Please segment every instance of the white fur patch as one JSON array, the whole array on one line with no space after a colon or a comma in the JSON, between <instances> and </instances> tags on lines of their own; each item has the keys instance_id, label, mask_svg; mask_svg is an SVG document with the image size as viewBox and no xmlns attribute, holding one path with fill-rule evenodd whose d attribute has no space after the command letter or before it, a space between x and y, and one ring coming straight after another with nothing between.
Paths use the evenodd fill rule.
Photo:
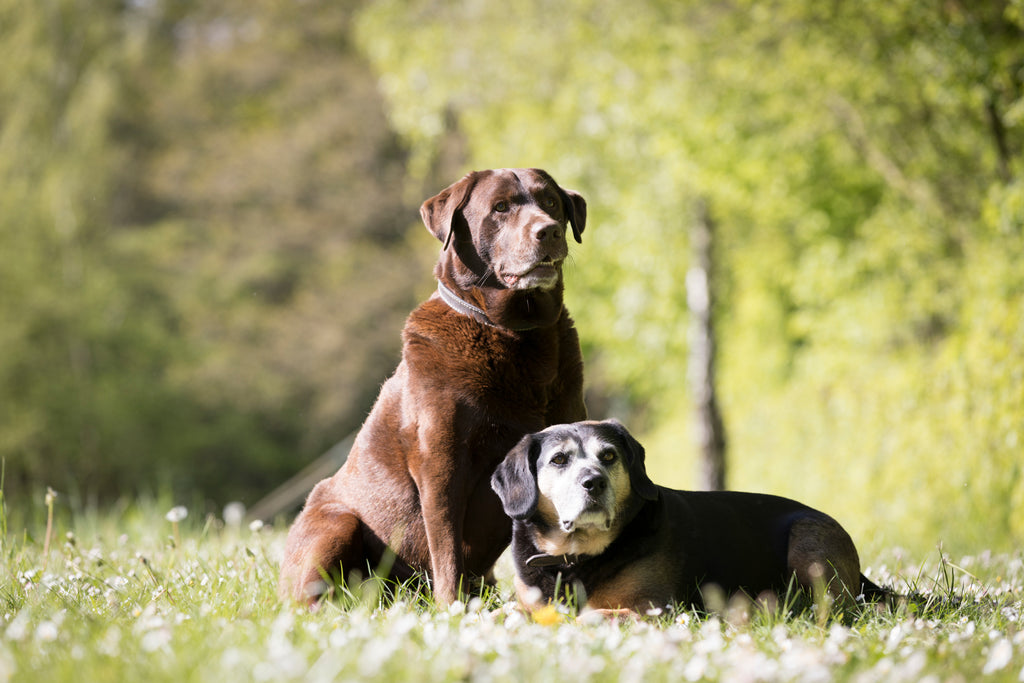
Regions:
<instances>
[{"instance_id":1,"label":"white fur patch","mask_svg":"<svg viewBox=\"0 0 1024 683\"><path fill-rule=\"evenodd\" d=\"M617 536L616 521L630 494L630 481L622 453L618 452L614 445L590 434L582 441L568 434L563 437L552 437L544 441L537 463L538 513L553 528L535 541L539 549L549 554L598 554ZM594 484L588 489L583 483L589 480L600 480L603 485ZM614 453L614 457L605 462L601 456Z\"/></svg>"}]
</instances>

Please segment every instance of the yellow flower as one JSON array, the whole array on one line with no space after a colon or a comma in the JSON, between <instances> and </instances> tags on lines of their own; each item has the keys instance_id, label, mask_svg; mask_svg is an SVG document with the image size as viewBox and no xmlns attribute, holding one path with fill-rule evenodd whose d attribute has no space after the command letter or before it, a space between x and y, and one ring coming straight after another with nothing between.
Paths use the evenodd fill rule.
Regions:
<instances>
[{"instance_id":1,"label":"yellow flower","mask_svg":"<svg viewBox=\"0 0 1024 683\"><path fill-rule=\"evenodd\" d=\"M558 611L554 605L549 604L541 608L532 612L531 614L533 621L539 624L547 626L553 625L564 621L563 615Z\"/></svg>"}]
</instances>

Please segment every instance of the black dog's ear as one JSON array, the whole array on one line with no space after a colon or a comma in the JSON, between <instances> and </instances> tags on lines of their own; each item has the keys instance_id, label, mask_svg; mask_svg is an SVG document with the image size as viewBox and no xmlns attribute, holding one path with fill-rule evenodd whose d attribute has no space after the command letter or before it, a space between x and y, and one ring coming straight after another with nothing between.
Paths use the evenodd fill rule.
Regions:
<instances>
[{"instance_id":1,"label":"black dog's ear","mask_svg":"<svg viewBox=\"0 0 1024 683\"><path fill-rule=\"evenodd\" d=\"M491 478L491 487L498 495L508 516L513 519L520 520L529 519L537 509L538 495L535 473L540 441L534 434L528 434L521 439L516 446L512 448L497 468Z\"/></svg>"},{"instance_id":2,"label":"black dog's ear","mask_svg":"<svg viewBox=\"0 0 1024 683\"><path fill-rule=\"evenodd\" d=\"M457 214L467 203L473 189L482 172L471 172L433 197L425 201L420 208L420 215L427 229L438 239L443 243L443 250L447 250L452 240L454 233L454 226L453 222Z\"/></svg>"},{"instance_id":3,"label":"black dog's ear","mask_svg":"<svg viewBox=\"0 0 1024 683\"><path fill-rule=\"evenodd\" d=\"M631 486L637 495L646 500L658 500L658 490L647 474L645 464L645 451L643 447L618 420L612 419L604 422L613 428L626 448L628 459L628 468Z\"/></svg>"}]
</instances>

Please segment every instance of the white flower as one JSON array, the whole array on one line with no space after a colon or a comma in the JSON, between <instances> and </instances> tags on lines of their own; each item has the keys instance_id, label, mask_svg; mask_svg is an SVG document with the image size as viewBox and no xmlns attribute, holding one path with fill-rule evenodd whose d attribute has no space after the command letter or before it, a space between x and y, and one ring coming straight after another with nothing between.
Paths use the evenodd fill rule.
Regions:
<instances>
[{"instance_id":1,"label":"white flower","mask_svg":"<svg viewBox=\"0 0 1024 683\"><path fill-rule=\"evenodd\" d=\"M232 527L240 527L245 518L246 510L244 503L237 501L227 503L223 510L223 518L226 525Z\"/></svg>"},{"instance_id":2,"label":"white flower","mask_svg":"<svg viewBox=\"0 0 1024 683\"><path fill-rule=\"evenodd\" d=\"M1010 662L1013 654L1013 648L1011 643L1008 639L1003 638L990 648L988 658L982 672L985 676L1001 670L1007 666Z\"/></svg>"},{"instance_id":3,"label":"white flower","mask_svg":"<svg viewBox=\"0 0 1024 683\"><path fill-rule=\"evenodd\" d=\"M162 627L145 632L140 641L141 648L146 652L153 652L167 647L171 640L171 633L170 628Z\"/></svg>"},{"instance_id":4,"label":"white flower","mask_svg":"<svg viewBox=\"0 0 1024 683\"><path fill-rule=\"evenodd\" d=\"M36 631L36 638L41 641L46 642L51 642L57 639L58 635L58 630L57 625L50 621L46 621L39 624Z\"/></svg>"},{"instance_id":5,"label":"white flower","mask_svg":"<svg viewBox=\"0 0 1024 683\"><path fill-rule=\"evenodd\" d=\"M188 515L187 507L182 506L174 506L165 516L166 520L173 523L177 523L183 521Z\"/></svg>"}]
</instances>

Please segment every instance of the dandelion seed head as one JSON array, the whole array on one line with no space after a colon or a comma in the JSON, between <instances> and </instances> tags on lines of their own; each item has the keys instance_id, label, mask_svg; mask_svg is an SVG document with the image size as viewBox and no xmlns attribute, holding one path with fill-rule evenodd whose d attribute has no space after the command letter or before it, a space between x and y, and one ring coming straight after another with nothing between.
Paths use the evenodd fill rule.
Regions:
<instances>
[{"instance_id":1,"label":"dandelion seed head","mask_svg":"<svg viewBox=\"0 0 1024 683\"><path fill-rule=\"evenodd\" d=\"M237 501L232 501L225 505L222 513L225 524L230 527L239 528L242 524L244 520L246 512L246 507L244 503Z\"/></svg>"},{"instance_id":2,"label":"dandelion seed head","mask_svg":"<svg viewBox=\"0 0 1024 683\"><path fill-rule=\"evenodd\" d=\"M168 521L172 523L178 523L187 518L188 514L187 507L178 505L174 507L166 513L165 518Z\"/></svg>"}]
</instances>

